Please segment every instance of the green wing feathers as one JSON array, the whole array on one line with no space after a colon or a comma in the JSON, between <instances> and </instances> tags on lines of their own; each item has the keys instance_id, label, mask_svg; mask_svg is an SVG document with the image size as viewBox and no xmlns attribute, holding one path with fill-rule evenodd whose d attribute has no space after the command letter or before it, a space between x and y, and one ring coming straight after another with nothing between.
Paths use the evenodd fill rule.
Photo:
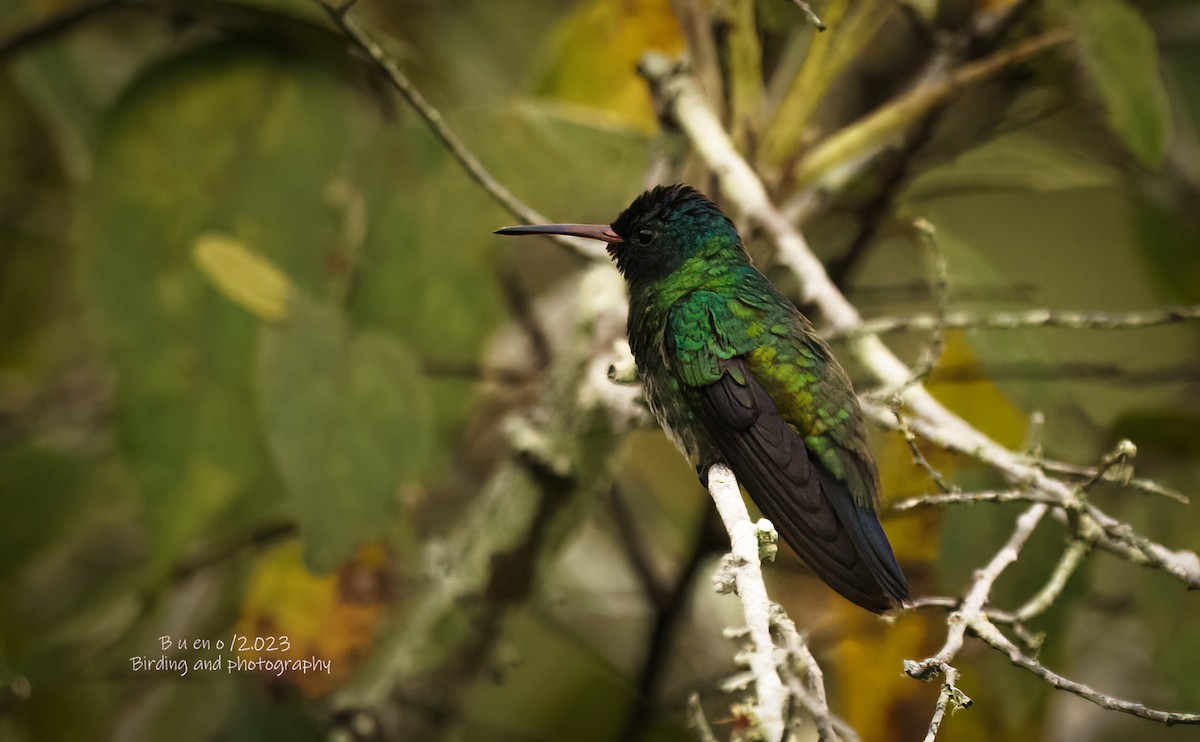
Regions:
<instances>
[{"instance_id":1,"label":"green wing feathers","mask_svg":"<svg viewBox=\"0 0 1200 742\"><path fill-rule=\"evenodd\" d=\"M864 439L861 414L845 373L793 307L772 311L740 299L700 290L687 296L670 309L664 346L668 370L678 379L713 448L738 477L756 503L798 555L830 586L860 606L879 612L908 601L907 585L879 523L875 506L878 478Z\"/></svg>"}]
</instances>

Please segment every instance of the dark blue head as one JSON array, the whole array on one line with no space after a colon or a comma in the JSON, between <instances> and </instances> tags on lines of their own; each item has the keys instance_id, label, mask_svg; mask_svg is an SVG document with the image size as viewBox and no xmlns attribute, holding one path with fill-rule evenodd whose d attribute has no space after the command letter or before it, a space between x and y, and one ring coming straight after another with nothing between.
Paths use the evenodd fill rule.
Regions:
<instances>
[{"instance_id":1,"label":"dark blue head","mask_svg":"<svg viewBox=\"0 0 1200 742\"><path fill-rule=\"evenodd\" d=\"M561 224L503 228L496 233L511 235L536 234L559 234L584 237L605 241L617 267L631 284L658 280L674 272L689 258L716 251L740 251L740 239L733 224L712 201L689 185L677 184L656 187L642 194L610 225Z\"/></svg>"}]
</instances>

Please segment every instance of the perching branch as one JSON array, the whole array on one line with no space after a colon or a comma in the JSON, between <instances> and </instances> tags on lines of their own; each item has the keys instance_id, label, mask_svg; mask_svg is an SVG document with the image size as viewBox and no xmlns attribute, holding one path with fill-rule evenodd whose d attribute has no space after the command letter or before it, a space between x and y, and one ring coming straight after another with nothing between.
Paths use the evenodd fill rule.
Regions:
<instances>
[{"instance_id":1,"label":"perching branch","mask_svg":"<svg viewBox=\"0 0 1200 742\"><path fill-rule=\"evenodd\" d=\"M717 592L735 592L742 605L750 646L747 652L749 671L726 682L729 688L740 688L750 683L755 685L755 698L750 703L751 723L757 725L766 740L782 740L789 702L794 702L815 720L821 741L833 742L839 738L854 742L858 734L829 711L822 672L801 635L781 607L769 600L760 565L763 552L772 553L777 535L768 520L752 523L733 472L719 463L708 471L709 491L731 539L731 549L713 579ZM732 631L730 635L742 635L742 631Z\"/></svg>"},{"instance_id":2,"label":"perching branch","mask_svg":"<svg viewBox=\"0 0 1200 742\"><path fill-rule=\"evenodd\" d=\"M757 724L761 729L765 739L774 742L782 740L784 732L784 717L788 695L780 677L775 658L776 647L771 635L771 604L763 580L760 561L760 530L750 518L733 472L721 463L711 467L708 472L709 491L731 539L731 550L714 579L720 591L735 591L741 602L751 645L748 663L756 689L756 697L753 706Z\"/></svg>"}]
</instances>

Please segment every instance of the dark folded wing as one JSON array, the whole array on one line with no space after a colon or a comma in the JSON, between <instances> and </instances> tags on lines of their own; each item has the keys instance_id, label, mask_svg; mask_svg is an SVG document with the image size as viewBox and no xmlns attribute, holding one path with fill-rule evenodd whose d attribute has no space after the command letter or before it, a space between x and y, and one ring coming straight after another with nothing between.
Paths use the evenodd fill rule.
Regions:
<instances>
[{"instance_id":1,"label":"dark folded wing","mask_svg":"<svg viewBox=\"0 0 1200 742\"><path fill-rule=\"evenodd\" d=\"M706 432L748 493L790 546L820 578L846 598L870 611L881 612L908 601L908 587L873 508L856 505L844 482L839 481L811 452L740 357L722 362L724 372L717 381L696 389L701 398L702 416Z\"/></svg>"}]
</instances>

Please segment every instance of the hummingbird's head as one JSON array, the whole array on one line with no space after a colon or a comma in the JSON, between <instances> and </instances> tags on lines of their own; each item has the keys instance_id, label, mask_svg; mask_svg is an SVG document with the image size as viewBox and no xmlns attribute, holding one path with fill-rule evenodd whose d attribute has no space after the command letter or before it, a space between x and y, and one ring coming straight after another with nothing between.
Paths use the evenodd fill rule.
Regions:
<instances>
[{"instance_id":1,"label":"hummingbird's head","mask_svg":"<svg viewBox=\"0 0 1200 742\"><path fill-rule=\"evenodd\" d=\"M689 185L676 184L667 186L658 186L640 195L611 225L611 229L621 240L608 244L608 251L620 271L630 283L655 280L676 271L687 259L718 249L740 245L740 239L733 224L710 199Z\"/></svg>"},{"instance_id":2,"label":"hummingbird's head","mask_svg":"<svg viewBox=\"0 0 1200 742\"><path fill-rule=\"evenodd\" d=\"M653 281L671 274L690 258L720 250L740 250L740 239L733 224L712 201L689 185L677 184L656 187L641 194L611 225L557 224L502 228L497 233L506 235L555 234L597 239L607 243L607 251L630 284Z\"/></svg>"}]
</instances>

